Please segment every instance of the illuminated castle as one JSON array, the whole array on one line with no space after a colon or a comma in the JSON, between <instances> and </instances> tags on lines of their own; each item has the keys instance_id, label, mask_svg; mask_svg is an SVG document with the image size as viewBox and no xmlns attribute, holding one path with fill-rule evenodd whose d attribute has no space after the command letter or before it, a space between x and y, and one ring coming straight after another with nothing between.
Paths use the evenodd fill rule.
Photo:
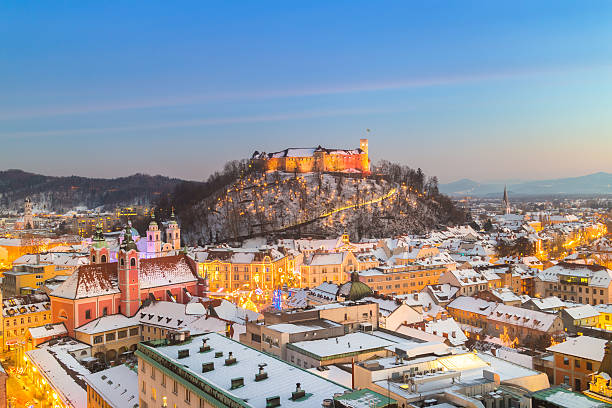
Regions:
<instances>
[{"instance_id":1,"label":"illuminated castle","mask_svg":"<svg viewBox=\"0 0 612 408\"><path fill-rule=\"evenodd\" d=\"M315 148L289 148L278 152L270 153L260 152L256 151L252 157L252 162L258 167L265 171L278 171L303 173L312 172L341 172L370 173L370 163L368 155L368 139L360 139L360 148L350 150L336 149L330 149L319 146Z\"/></svg>"}]
</instances>

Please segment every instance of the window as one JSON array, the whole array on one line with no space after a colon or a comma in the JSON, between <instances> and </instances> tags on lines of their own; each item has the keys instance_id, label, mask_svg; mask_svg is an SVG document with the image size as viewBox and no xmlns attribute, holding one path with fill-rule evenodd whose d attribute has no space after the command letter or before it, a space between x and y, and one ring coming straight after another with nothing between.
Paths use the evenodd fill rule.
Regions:
<instances>
[{"instance_id":1,"label":"window","mask_svg":"<svg viewBox=\"0 0 612 408\"><path fill-rule=\"evenodd\" d=\"M579 359L575 359L575 366L576 368L580 368L580 361Z\"/></svg>"},{"instance_id":2,"label":"window","mask_svg":"<svg viewBox=\"0 0 612 408\"><path fill-rule=\"evenodd\" d=\"M112 333L107 333L106 336L106 341L114 341L115 339L115 334L114 332Z\"/></svg>"},{"instance_id":3,"label":"window","mask_svg":"<svg viewBox=\"0 0 612 408\"><path fill-rule=\"evenodd\" d=\"M130 334L130 336L135 336L139 334L139 328L137 327L133 327L135 328L130 328L129 332Z\"/></svg>"},{"instance_id":4,"label":"window","mask_svg":"<svg viewBox=\"0 0 612 408\"><path fill-rule=\"evenodd\" d=\"M154 381L155 377L155 370L156 372L155 368L152 367L151 370L151 379L153 379Z\"/></svg>"},{"instance_id":5,"label":"window","mask_svg":"<svg viewBox=\"0 0 612 408\"><path fill-rule=\"evenodd\" d=\"M165 389L166 385L166 378L165 374L162 374L162 379L161 384Z\"/></svg>"},{"instance_id":6,"label":"window","mask_svg":"<svg viewBox=\"0 0 612 408\"><path fill-rule=\"evenodd\" d=\"M588 370L592 370L592 364L591 362L587 362L586 365L586 369Z\"/></svg>"},{"instance_id":7,"label":"window","mask_svg":"<svg viewBox=\"0 0 612 408\"><path fill-rule=\"evenodd\" d=\"M126 338L127 336L127 330L122 330L118 332L118 337L119 339Z\"/></svg>"},{"instance_id":8,"label":"window","mask_svg":"<svg viewBox=\"0 0 612 408\"><path fill-rule=\"evenodd\" d=\"M136 266L136 260L135 258L131 258L130 263L131 266Z\"/></svg>"},{"instance_id":9,"label":"window","mask_svg":"<svg viewBox=\"0 0 612 408\"><path fill-rule=\"evenodd\" d=\"M146 363L143 362L142 366L141 367L141 372L145 373L146 371Z\"/></svg>"},{"instance_id":10,"label":"window","mask_svg":"<svg viewBox=\"0 0 612 408\"><path fill-rule=\"evenodd\" d=\"M575 388L574 388L576 392L579 392L581 389L581 383L580 379L576 378L575 381Z\"/></svg>"},{"instance_id":11,"label":"window","mask_svg":"<svg viewBox=\"0 0 612 408\"><path fill-rule=\"evenodd\" d=\"M564 384L569 385L569 376L564 376L563 382Z\"/></svg>"},{"instance_id":12,"label":"window","mask_svg":"<svg viewBox=\"0 0 612 408\"><path fill-rule=\"evenodd\" d=\"M97 336L95 336L93 342L95 343L93 344L98 344L103 342L103 336L101 335ZM144 371L144 368L143 369Z\"/></svg>"},{"instance_id":13,"label":"window","mask_svg":"<svg viewBox=\"0 0 612 408\"><path fill-rule=\"evenodd\" d=\"M178 385L177 381L173 381L173 393L176 395L178 395Z\"/></svg>"},{"instance_id":14,"label":"window","mask_svg":"<svg viewBox=\"0 0 612 408\"><path fill-rule=\"evenodd\" d=\"M142 383L142 387L141 387L143 394L146 394L146 383L144 380Z\"/></svg>"},{"instance_id":15,"label":"window","mask_svg":"<svg viewBox=\"0 0 612 408\"><path fill-rule=\"evenodd\" d=\"M191 398L190 391L187 389L185 389L185 401L188 403L190 403Z\"/></svg>"},{"instance_id":16,"label":"window","mask_svg":"<svg viewBox=\"0 0 612 408\"><path fill-rule=\"evenodd\" d=\"M108 309L109 308L105 307L103 309L103 316L106 316L108 313Z\"/></svg>"},{"instance_id":17,"label":"window","mask_svg":"<svg viewBox=\"0 0 612 408\"><path fill-rule=\"evenodd\" d=\"M569 359L568 357L564 357L563 360L563 364L565 365L569 365Z\"/></svg>"}]
</instances>

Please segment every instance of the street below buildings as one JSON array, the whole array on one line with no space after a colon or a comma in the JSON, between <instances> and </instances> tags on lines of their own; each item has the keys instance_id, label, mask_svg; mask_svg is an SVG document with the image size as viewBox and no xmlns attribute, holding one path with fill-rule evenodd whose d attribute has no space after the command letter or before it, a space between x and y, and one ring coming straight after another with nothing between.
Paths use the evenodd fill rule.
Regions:
<instances>
[{"instance_id":1,"label":"street below buildings","mask_svg":"<svg viewBox=\"0 0 612 408\"><path fill-rule=\"evenodd\" d=\"M39 407L36 403L34 397L34 387L25 384L25 378L13 367L7 367L7 372L9 376L6 383L8 407L11 408L22 408Z\"/></svg>"}]
</instances>

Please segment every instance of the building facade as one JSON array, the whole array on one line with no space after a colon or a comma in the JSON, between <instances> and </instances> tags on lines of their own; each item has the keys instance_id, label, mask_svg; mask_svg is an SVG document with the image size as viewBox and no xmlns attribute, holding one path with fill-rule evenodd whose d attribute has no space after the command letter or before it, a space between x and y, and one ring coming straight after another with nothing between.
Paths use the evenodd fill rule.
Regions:
<instances>
[{"instance_id":1,"label":"building facade","mask_svg":"<svg viewBox=\"0 0 612 408\"><path fill-rule=\"evenodd\" d=\"M252 162L256 168L266 171L276 171L304 173L309 172L349 172L351 171L370 174L370 163L368 153L368 139L360 139L360 147L356 149L330 149L319 146L315 148L290 148L282 151L271 153L260 152L256 151L252 156Z\"/></svg>"}]
</instances>

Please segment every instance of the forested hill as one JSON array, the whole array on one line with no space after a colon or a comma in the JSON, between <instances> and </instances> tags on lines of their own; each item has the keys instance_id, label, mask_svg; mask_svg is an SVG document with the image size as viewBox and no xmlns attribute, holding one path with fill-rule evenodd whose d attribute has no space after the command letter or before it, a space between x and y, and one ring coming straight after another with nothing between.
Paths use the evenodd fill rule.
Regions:
<instances>
[{"instance_id":1,"label":"forested hill","mask_svg":"<svg viewBox=\"0 0 612 408\"><path fill-rule=\"evenodd\" d=\"M168 196L162 196L158 204L162 217L174 206L182 226L183 237L188 244L238 240L255 236L302 236L335 237L347 230L354 239L385 237L410 233L421 233L433 228L465 222L467 215L446 196L439 193L436 177L427 177L421 170L387 162L380 162L369 177L358 174L324 173L311 173L299 174L275 172L264 174L252 170L246 161L235 161L227 164L222 172L213 174L206 183L182 183Z\"/></svg>"},{"instance_id":2,"label":"forested hill","mask_svg":"<svg viewBox=\"0 0 612 408\"><path fill-rule=\"evenodd\" d=\"M159 176L152 176L141 174L111 179L79 177L78 176L62 177L48 176L26 172L19 170L0 171L0 210L22 211L24 198L31 196L35 210L42 210L63 212L76 207L83 206L89 208L105 207L109 209L125 205L146 205L158 201L159 197L173 191L183 180Z\"/></svg>"}]
</instances>

